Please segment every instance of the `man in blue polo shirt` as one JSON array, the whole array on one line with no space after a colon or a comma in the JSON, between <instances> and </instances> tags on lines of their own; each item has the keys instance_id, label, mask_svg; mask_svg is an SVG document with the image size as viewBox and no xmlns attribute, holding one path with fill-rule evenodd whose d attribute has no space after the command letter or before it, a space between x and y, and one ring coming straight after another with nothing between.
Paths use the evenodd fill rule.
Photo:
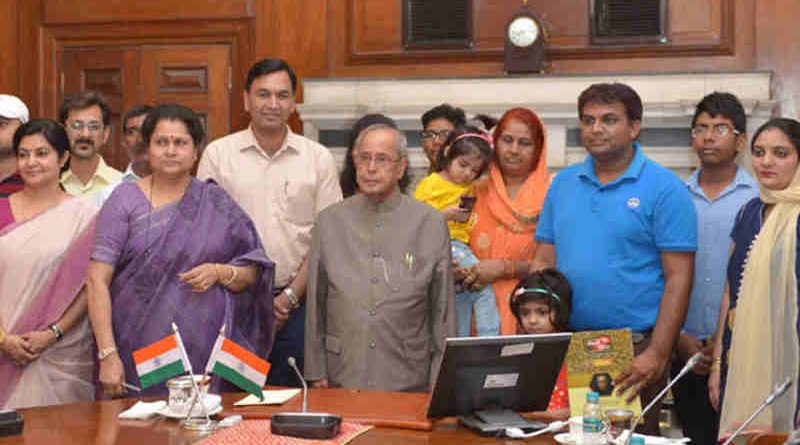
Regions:
<instances>
[{"instance_id":1,"label":"man in blue polo shirt","mask_svg":"<svg viewBox=\"0 0 800 445\"><path fill-rule=\"evenodd\" d=\"M629 396L641 395L643 405L647 404L663 386L675 342L685 317L692 276L697 227L695 211L685 186L675 174L644 156L637 140L641 127L642 103L637 93L626 84L594 84L580 94L578 104L582 141L589 154L584 162L566 168L555 177L547 194L535 236L539 243L532 270L555 266L567 276L573 288L573 306L569 324L574 331L630 328L634 333L636 355L630 367L614 379L619 394L630 388ZM644 432L658 434L658 406L645 417Z\"/></svg>"},{"instance_id":2,"label":"man in blue polo shirt","mask_svg":"<svg viewBox=\"0 0 800 445\"><path fill-rule=\"evenodd\" d=\"M758 186L752 177L735 162L739 153L746 149L747 141L745 112L737 97L729 93L715 92L704 97L697 106L692 121L692 148L701 164L686 183L698 217L698 249L695 261L695 279L692 287L688 312L677 346L671 374L676 375L689 357L700 351L704 352L704 360L673 387L676 411L685 436L691 438L693 444L714 444L717 440L719 416L712 406L708 394L708 374L711 366L719 366L711 356L718 319L720 303L725 285L731 232L737 214L742 205L758 195Z\"/></svg>"}]
</instances>

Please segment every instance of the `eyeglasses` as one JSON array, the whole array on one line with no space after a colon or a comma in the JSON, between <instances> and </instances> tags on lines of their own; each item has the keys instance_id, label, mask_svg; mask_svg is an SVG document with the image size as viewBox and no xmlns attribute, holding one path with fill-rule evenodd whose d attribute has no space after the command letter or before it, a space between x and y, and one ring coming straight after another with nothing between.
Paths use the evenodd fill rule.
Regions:
<instances>
[{"instance_id":1,"label":"eyeglasses","mask_svg":"<svg viewBox=\"0 0 800 445\"><path fill-rule=\"evenodd\" d=\"M73 121L69 123L68 127L72 130L77 132L81 132L86 128L90 133L94 133L98 132L102 130L104 126L101 122L93 122L85 123L81 121Z\"/></svg>"},{"instance_id":2,"label":"eyeglasses","mask_svg":"<svg viewBox=\"0 0 800 445\"><path fill-rule=\"evenodd\" d=\"M374 165L379 168L385 167L393 163L400 161L400 157L394 158L384 154L379 154L374 156L368 153L362 153L354 154L354 159L358 165L367 166L374 162Z\"/></svg>"},{"instance_id":3,"label":"eyeglasses","mask_svg":"<svg viewBox=\"0 0 800 445\"><path fill-rule=\"evenodd\" d=\"M448 138L452 132L451 130L438 130L440 131L432 130L426 130L421 132L422 138L425 139L432 139L435 141L440 139L444 140Z\"/></svg>"},{"instance_id":4,"label":"eyeglasses","mask_svg":"<svg viewBox=\"0 0 800 445\"><path fill-rule=\"evenodd\" d=\"M705 136L710 129L715 136L724 137L732 132L735 136L742 133L726 124L718 124L711 127L704 125L697 125L691 129L691 133L692 137Z\"/></svg>"}]
</instances>

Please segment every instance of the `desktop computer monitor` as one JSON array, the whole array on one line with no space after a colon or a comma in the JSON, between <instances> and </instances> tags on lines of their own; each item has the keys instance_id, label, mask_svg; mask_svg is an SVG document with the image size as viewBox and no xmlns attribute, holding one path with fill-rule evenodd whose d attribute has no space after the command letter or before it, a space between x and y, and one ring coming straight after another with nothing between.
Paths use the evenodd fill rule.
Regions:
<instances>
[{"instance_id":1,"label":"desktop computer monitor","mask_svg":"<svg viewBox=\"0 0 800 445\"><path fill-rule=\"evenodd\" d=\"M428 417L461 416L462 423L487 435L493 435L509 427L534 428L545 426L540 422L532 422L518 415L519 412L544 411L547 406L568 349L571 333L557 333L553 334L485 337L448 338L441 364L428 408Z\"/></svg>"}]
</instances>

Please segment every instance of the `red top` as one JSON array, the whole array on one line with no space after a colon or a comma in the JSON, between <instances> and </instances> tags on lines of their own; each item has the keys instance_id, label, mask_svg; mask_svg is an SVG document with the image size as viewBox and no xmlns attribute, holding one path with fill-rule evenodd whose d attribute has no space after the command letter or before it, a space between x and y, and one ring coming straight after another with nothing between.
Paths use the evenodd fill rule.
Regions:
<instances>
[{"instance_id":1,"label":"red top","mask_svg":"<svg viewBox=\"0 0 800 445\"><path fill-rule=\"evenodd\" d=\"M6 226L14 222L15 221L10 207L10 203L9 199L5 198L0 198L0 231Z\"/></svg>"},{"instance_id":2,"label":"red top","mask_svg":"<svg viewBox=\"0 0 800 445\"><path fill-rule=\"evenodd\" d=\"M569 398L566 371L566 364L564 364L561 369L547 409L548 411L552 411L566 408L569 409Z\"/></svg>"},{"instance_id":3,"label":"red top","mask_svg":"<svg viewBox=\"0 0 800 445\"><path fill-rule=\"evenodd\" d=\"M21 178L18 174L14 174L0 181L0 198L4 198L10 195L23 189L24 188L24 184Z\"/></svg>"}]
</instances>

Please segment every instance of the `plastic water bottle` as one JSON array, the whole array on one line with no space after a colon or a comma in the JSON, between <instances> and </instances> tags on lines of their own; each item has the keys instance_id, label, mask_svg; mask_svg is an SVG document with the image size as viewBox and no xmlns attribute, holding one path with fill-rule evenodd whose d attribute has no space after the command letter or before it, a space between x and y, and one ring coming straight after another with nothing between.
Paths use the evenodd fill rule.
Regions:
<instances>
[{"instance_id":1,"label":"plastic water bottle","mask_svg":"<svg viewBox=\"0 0 800 445\"><path fill-rule=\"evenodd\" d=\"M642 435L634 434L631 439L630 441L630 445L645 445L645 439Z\"/></svg>"},{"instance_id":2,"label":"plastic water bottle","mask_svg":"<svg viewBox=\"0 0 800 445\"><path fill-rule=\"evenodd\" d=\"M583 444L588 445L597 445L603 443L602 436L602 420L599 402L599 393L592 391L587 393L583 416Z\"/></svg>"}]
</instances>

